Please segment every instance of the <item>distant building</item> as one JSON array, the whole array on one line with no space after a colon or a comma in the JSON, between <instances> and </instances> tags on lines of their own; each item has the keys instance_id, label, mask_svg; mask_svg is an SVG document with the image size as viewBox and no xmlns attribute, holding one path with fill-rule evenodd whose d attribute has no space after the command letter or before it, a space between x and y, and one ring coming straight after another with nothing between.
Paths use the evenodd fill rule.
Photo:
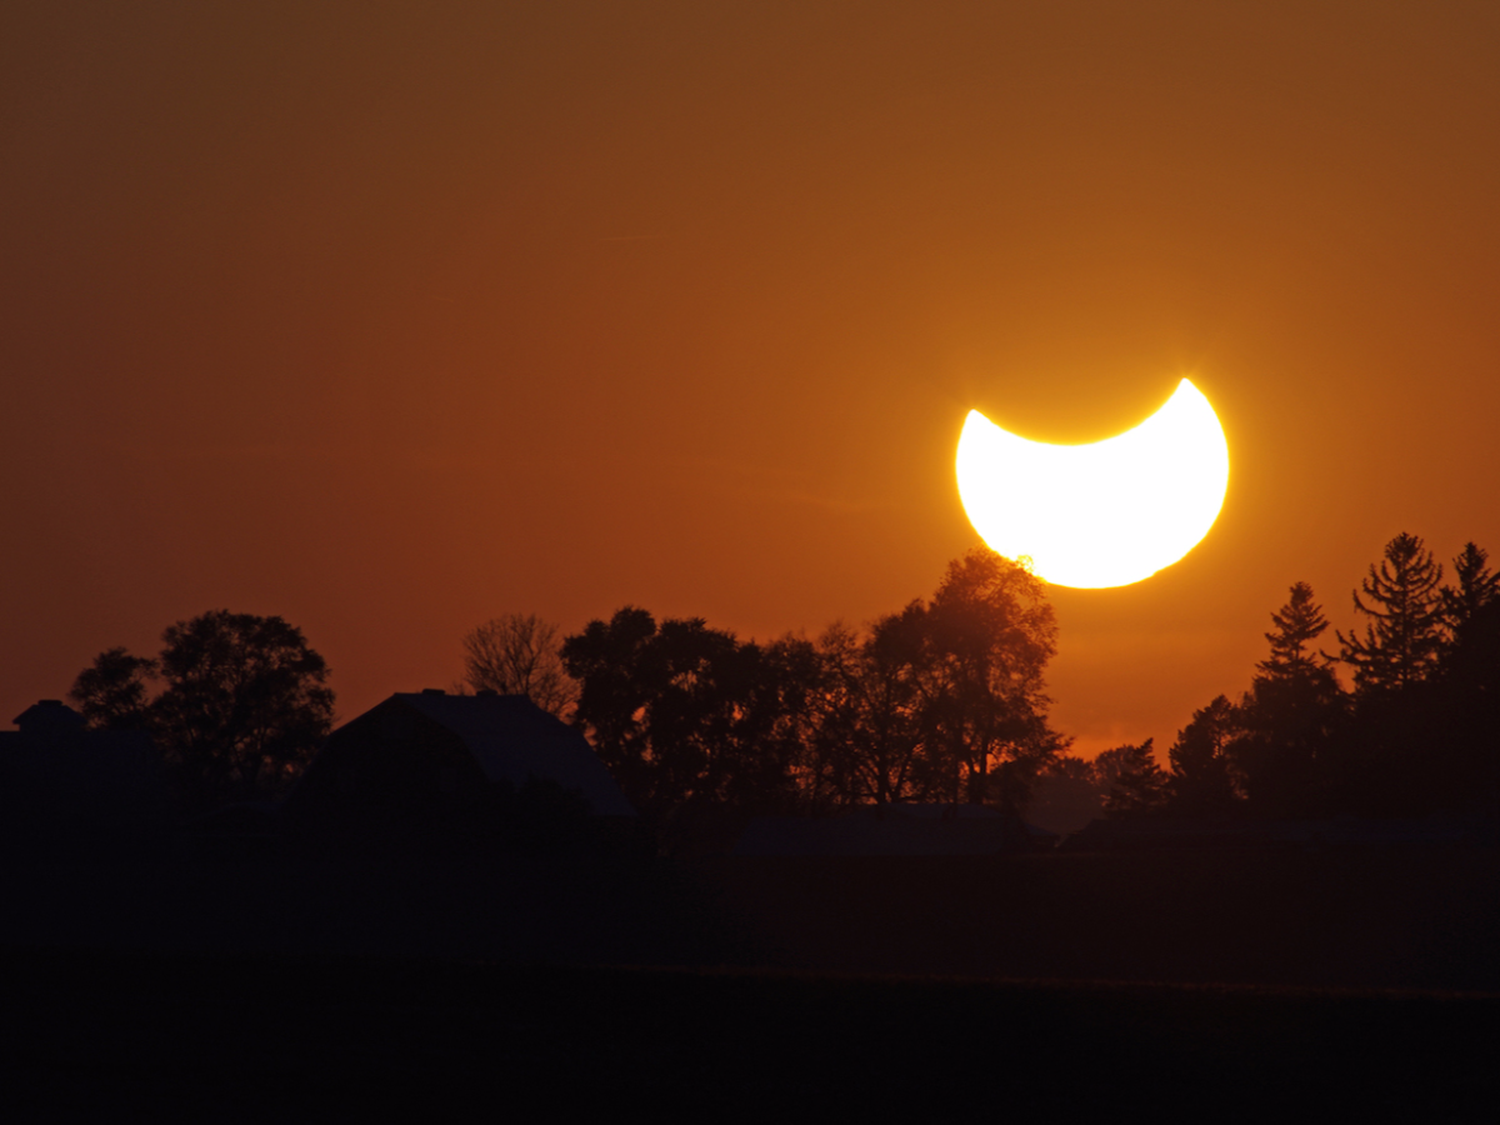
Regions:
<instances>
[{"instance_id":1,"label":"distant building","mask_svg":"<svg viewBox=\"0 0 1500 1125\"><path fill-rule=\"evenodd\" d=\"M634 817L636 813L581 732L540 708L524 695L455 695L432 689L418 693L398 693L334 731L288 797L286 813L299 819L367 815L397 819L447 818L458 811L492 802L499 792L514 794L525 790L530 782L551 783L580 797L595 817Z\"/></svg>"},{"instance_id":2,"label":"distant building","mask_svg":"<svg viewBox=\"0 0 1500 1125\"><path fill-rule=\"evenodd\" d=\"M41 700L13 719L18 731L0 731L0 817L5 835L75 837L155 828L164 824L171 808L170 789L151 737L140 731L87 731L82 714L58 700Z\"/></svg>"},{"instance_id":3,"label":"distant building","mask_svg":"<svg viewBox=\"0 0 1500 1125\"><path fill-rule=\"evenodd\" d=\"M755 817L746 828L732 854L739 856L938 856L994 855L1049 848L1057 838L1025 824L1017 817L986 806L971 804L892 803L858 806L829 818Z\"/></svg>"}]
</instances>

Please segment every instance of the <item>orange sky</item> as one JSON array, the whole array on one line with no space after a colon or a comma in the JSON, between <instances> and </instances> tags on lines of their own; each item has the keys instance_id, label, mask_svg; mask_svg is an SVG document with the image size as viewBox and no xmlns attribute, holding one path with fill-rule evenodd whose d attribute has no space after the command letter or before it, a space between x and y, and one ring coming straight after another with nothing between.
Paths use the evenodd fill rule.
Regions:
<instances>
[{"instance_id":1,"label":"orange sky","mask_svg":"<svg viewBox=\"0 0 1500 1125\"><path fill-rule=\"evenodd\" d=\"M1244 690L1290 583L1308 580L1341 628L1353 623L1349 593L1390 536L1409 529L1447 560L1470 538L1500 554L1500 499L1491 434L1500 411L1500 10L1492 4L701 4L73 4L25 0L0 13L0 370L3 386L0 720L66 689L95 653L116 643L154 654L163 626L212 608L286 616L330 662L344 718L397 691L452 683L464 630L505 610L535 611L573 630L628 603L761 637L868 619L933 592L946 562L977 542L953 485L952 452L968 409L1041 441L1097 440L1141 421L1189 374L1218 410L1231 444L1231 483L1219 525L1188 559L1134 588L1054 592L1062 644L1050 676L1056 725L1089 751L1154 734L1162 747L1213 694Z\"/></svg>"}]
</instances>

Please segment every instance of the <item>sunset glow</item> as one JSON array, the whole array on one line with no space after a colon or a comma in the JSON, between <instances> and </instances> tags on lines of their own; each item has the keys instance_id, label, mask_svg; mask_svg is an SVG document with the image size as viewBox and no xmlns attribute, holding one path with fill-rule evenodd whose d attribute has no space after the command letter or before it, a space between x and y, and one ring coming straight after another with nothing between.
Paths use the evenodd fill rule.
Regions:
<instances>
[{"instance_id":1,"label":"sunset glow","mask_svg":"<svg viewBox=\"0 0 1500 1125\"><path fill-rule=\"evenodd\" d=\"M1170 400L1147 420L1127 432L1093 444L1057 445L1031 441L1001 429L975 410L969 413L959 443L956 466L959 489L967 513L976 530L995 551L1014 559L1030 557L1035 573L1052 584L1090 588L1121 586L1140 581L1182 558L1207 534L1222 506L1228 479L1228 449L1222 428L1208 400L1184 378Z\"/></svg>"}]
</instances>

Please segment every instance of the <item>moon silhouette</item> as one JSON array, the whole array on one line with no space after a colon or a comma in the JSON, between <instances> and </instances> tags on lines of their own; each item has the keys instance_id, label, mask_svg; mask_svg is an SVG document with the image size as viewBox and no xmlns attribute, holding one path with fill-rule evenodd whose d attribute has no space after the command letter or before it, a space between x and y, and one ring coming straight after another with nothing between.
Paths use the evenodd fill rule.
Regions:
<instances>
[{"instance_id":1,"label":"moon silhouette","mask_svg":"<svg viewBox=\"0 0 1500 1125\"><path fill-rule=\"evenodd\" d=\"M1031 441L1005 431L976 411L969 411L958 446L956 468L961 499L973 526L992 549L1012 559L1029 559L1033 572L1051 584L1087 588L1115 587L1139 581L1180 560L1208 533L1222 506L1228 482L1228 449L1221 424L1205 396L1183 378L1167 403L1137 427L1094 444L1056 445Z\"/></svg>"}]
</instances>

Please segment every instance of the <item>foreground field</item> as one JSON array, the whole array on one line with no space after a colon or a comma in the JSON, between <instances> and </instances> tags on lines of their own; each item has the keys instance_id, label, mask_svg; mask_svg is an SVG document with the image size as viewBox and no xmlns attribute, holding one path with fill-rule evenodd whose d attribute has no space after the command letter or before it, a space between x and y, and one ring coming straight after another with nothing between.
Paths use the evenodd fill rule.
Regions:
<instances>
[{"instance_id":1,"label":"foreground field","mask_svg":"<svg viewBox=\"0 0 1500 1125\"><path fill-rule=\"evenodd\" d=\"M1424 1120L1468 1119L1500 1096L1494 1057L1500 1042L1500 999L1473 995L853 977L769 972L551 968L369 958L208 957L8 950L0 960L4 991L3 1070L8 1105L55 1114L121 1110L219 1120L299 1119L378 1104L411 1112L553 1119L567 1111L727 1120L765 1120L767 1114L808 1117L968 1108L991 1114L1023 1112L1051 1121L1129 1109L1233 1122L1306 1111L1420 1111Z\"/></svg>"},{"instance_id":2,"label":"foreground field","mask_svg":"<svg viewBox=\"0 0 1500 1125\"><path fill-rule=\"evenodd\" d=\"M245 851L179 838L139 848L85 854L13 853L0 865L0 948L129 950L224 955L373 956L521 965L773 968L800 972L1500 992L1500 849L1453 846L1309 851L1226 850L899 858L713 858L678 864L636 856L538 857L459 848L280 845Z\"/></svg>"},{"instance_id":3,"label":"foreground field","mask_svg":"<svg viewBox=\"0 0 1500 1125\"><path fill-rule=\"evenodd\" d=\"M719 906L754 929L763 962L797 970L1040 979L1092 979L1312 987L1453 989L1500 992L1500 854L1497 849L1445 846L1272 851L1242 850L1024 855L1008 857L717 860L702 866L702 878L719 889Z\"/></svg>"},{"instance_id":4,"label":"foreground field","mask_svg":"<svg viewBox=\"0 0 1500 1125\"><path fill-rule=\"evenodd\" d=\"M687 866L640 858L545 858L445 850L209 846L182 841L100 855L13 853L0 869L1 1076L10 1102L56 1116L70 1109L190 1114L203 1120L263 1120L343 1113L374 1098L422 1112L453 1109L554 1118L565 1108L730 1120L957 1108L1032 1113L1048 1120L1140 1109L1215 1121L1261 1120L1311 1108L1338 1113L1407 1111L1423 1120L1490 1119L1500 1090L1500 856L1485 848L1040 855L951 859L706 859Z\"/></svg>"}]
</instances>

